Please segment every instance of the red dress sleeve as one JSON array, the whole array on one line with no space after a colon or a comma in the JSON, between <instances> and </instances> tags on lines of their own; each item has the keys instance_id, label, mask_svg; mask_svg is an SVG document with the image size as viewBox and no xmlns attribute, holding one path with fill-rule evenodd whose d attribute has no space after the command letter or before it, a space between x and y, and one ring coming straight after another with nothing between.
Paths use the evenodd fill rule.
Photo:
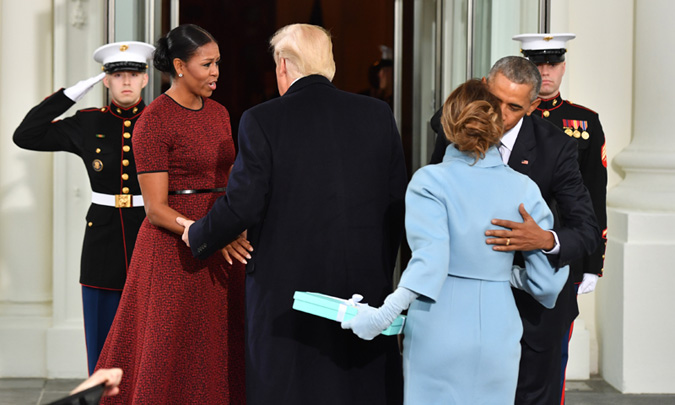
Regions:
<instances>
[{"instance_id":1,"label":"red dress sleeve","mask_svg":"<svg viewBox=\"0 0 675 405\"><path fill-rule=\"evenodd\" d=\"M167 116L163 118L162 109L154 108L148 106L137 122L132 140L132 145L134 149L135 162L138 174L150 172L160 172L169 170L169 152L171 140L169 138L170 131L166 129L163 123L169 121Z\"/></svg>"}]
</instances>

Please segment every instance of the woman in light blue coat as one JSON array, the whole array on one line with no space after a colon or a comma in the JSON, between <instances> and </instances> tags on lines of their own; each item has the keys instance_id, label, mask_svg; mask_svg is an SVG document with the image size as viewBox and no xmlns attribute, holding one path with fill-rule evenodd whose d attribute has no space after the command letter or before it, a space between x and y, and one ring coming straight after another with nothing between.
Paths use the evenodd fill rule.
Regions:
<instances>
[{"instance_id":1,"label":"woman in light blue coat","mask_svg":"<svg viewBox=\"0 0 675 405\"><path fill-rule=\"evenodd\" d=\"M553 217L536 184L525 176L516 172L503 163L498 148L503 129L498 101L481 81L471 80L454 90L444 105L442 123L450 143L441 164L426 166L417 171L409 184L406 196L406 230L412 257L396 291L388 296L381 308L360 309L358 316L342 324L364 339L372 339L389 325L402 311L410 306L404 333L404 397L407 404L513 404L517 382L522 326L510 286L526 290L545 306L552 307L568 276L568 268L553 269L542 251L523 252L526 265L524 269L513 266L513 252L497 252L485 243L485 231L491 227L491 218L500 218L522 221L518 208L521 203L542 229L552 229Z\"/></svg>"}]
</instances>

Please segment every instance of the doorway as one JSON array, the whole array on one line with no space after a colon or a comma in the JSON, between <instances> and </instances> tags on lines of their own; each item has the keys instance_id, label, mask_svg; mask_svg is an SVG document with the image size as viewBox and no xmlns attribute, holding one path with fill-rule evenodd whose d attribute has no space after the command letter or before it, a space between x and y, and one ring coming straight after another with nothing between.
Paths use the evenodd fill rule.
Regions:
<instances>
[{"instance_id":1,"label":"doorway","mask_svg":"<svg viewBox=\"0 0 675 405\"><path fill-rule=\"evenodd\" d=\"M236 138L239 120L245 110L278 95L273 60L267 43L276 30L290 23L309 23L323 26L332 33L337 72L333 81L337 88L354 93L368 93L379 96L373 89L379 64L391 57L390 80L383 96L390 102L401 133L409 176L420 167L428 163L436 136L428 121L453 89L468 78L485 76L491 65L502 56L519 54L518 44L511 40L511 36L525 32L537 32L541 29L540 20L549 18L548 0L335 0L249 0L245 2L232 0L108 0L108 41L139 40L153 43L178 23L192 23L202 26L218 40L222 59L218 89L212 96L230 111L233 134ZM168 87L168 80L151 69L151 83L143 97L148 103Z\"/></svg>"},{"instance_id":2,"label":"doorway","mask_svg":"<svg viewBox=\"0 0 675 405\"><path fill-rule=\"evenodd\" d=\"M394 28L394 0L370 0L366 2L355 0L249 0L245 2L230 0L147 0L143 3L130 0L109 0L108 41L137 40L153 43L177 24L191 23L199 25L212 34L219 43L221 58L219 84L212 97L227 108L231 116L233 134L236 138L240 118L245 110L265 101L278 96L274 64L268 41L279 28L292 23L308 23L322 26L330 31L333 41L333 51L337 69L333 82L339 89L356 93L371 94L391 99L392 91L391 74L385 75L383 70L392 71ZM143 97L149 102L168 88L168 78L161 78L159 72L153 71L152 86ZM380 77L390 78L385 91L379 92L372 88L382 82Z\"/></svg>"}]
</instances>

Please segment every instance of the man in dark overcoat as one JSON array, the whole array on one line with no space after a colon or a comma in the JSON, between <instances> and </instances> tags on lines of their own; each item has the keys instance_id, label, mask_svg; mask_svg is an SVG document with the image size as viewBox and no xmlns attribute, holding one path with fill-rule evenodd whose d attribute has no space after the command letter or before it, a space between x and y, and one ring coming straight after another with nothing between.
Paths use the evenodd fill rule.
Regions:
<instances>
[{"instance_id":1,"label":"man in dark overcoat","mask_svg":"<svg viewBox=\"0 0 675 405\"><path fill-rule=\"evenodd\" d=\"M554 266L561 267L595 251L601 239L591 200L580 173L577 158L577 146L574 141L549 122L532 115L541 100L537 98L541 84L541 76L535 65L523 57L509 56L498 60L491 69L487 79L489 89L502 101L502 113L505 129L500 150L503 159L510 167L534 180L555 216L556 224L552 230L542 230L521 207L524 223L497 220L493 223L507 229L489 229L487 242L495 245L497 251L528 251L542 248ZM561 370L561 339L567 330L569 313L576 308L576 292L571 278L560 293L553 309L545 308L524 291L512 289L523 323L523 337L521 341L521 358L515 404L553 404L560 399L559 389ZM437 158L446 147L445 136L436 118L437 114L432 119L432 127L438 128L439 134L431 163L438 163ZM515 263L522 265L522 256L516 254Z\"/></svg>"},{"instance_id":2,"label":"man in dark overcoat","mask_svg":"<svg viewBox=\"0 0 675 405\"><path fill-rule=\"evenodd\" d=\"M377 99L340 91L331 83L335 70L330 35L323 29L313 25L295 24L280 29L271 40L280 96L243 113L239 129L239 151L228 184L226 196L218 199L207 216L195 222L178 219L186 228L183 238L200 259L216 253L246 229L253 248L246 267L247 404L397 404L402 402L402 368L396 337L380 336L369 343L341 328L339 323L292 310L294 291L309 291L347 298L357 291L371 304L378 307L392 290L392 276L398 247L402 236L404 195L407 179L401 141L389 105Z\"/></svg>"}]
</instances>

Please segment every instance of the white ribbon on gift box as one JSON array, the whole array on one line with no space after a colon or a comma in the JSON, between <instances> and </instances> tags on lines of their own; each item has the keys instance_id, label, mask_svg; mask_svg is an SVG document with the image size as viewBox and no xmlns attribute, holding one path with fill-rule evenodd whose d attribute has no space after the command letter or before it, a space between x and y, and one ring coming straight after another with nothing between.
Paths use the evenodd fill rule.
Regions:
<instances>
[{"instance_id":1,"label":"white ribbon on gift box","mask_svg":"<svg viewBox=\"0 0 675 405\"><path fill-rule=\"evenodd\" d=\"M345 314L346 314L347 306L348 305L343 304L339 304L337 316L337 321L339 322L343 322Z\"/></svg>"},{"instance_id":2,"label":"white ribbon on gift box","mask_svg":"<svg viewBox=\"0 0 675 405\"><path fill-rule=\"evenodd\" d=\"M339 304L337 316L337 321L342 322L346 313L348 307L356 307L359 302L363 299L363 296L359 294L355 294L348 300L339 299L345 304Z\"/></svg>"}]
</instances>

